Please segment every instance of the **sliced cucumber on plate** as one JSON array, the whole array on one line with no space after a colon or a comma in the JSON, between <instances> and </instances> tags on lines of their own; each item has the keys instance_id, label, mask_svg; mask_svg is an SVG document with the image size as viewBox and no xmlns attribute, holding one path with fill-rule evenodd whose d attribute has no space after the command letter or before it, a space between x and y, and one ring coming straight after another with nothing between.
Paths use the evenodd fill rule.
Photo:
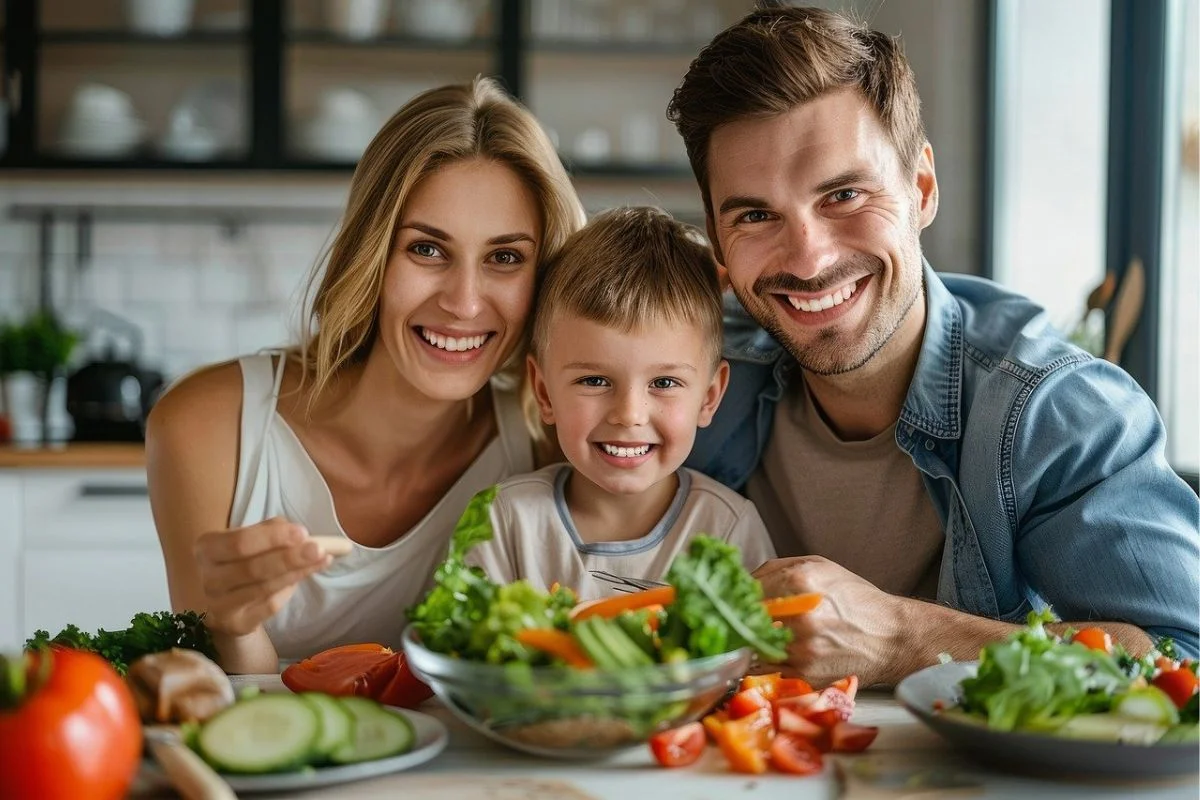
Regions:
<instances>
[{"instance_id":1,"label":"sliced cucumber on plate","mask_svg":"<svg viewBox=\"0 0 1200 800\"><path fill-rule=\"evenodd\" d=\"M307 764L317 752L322 732L320 716L312 704L294 695L265 694L240 701L222 711L203 725L197 735L197 746L202 756L219 771L234 773L267 773L299 768Z\"/></svg>"},{"instance_id":2,"label":"sliced cucumber on plate","mask_svg":"<svg viewBox=\"0 0 1200 800\"><path fill-rule=\"evenodd\" d=\"M357 697L338 697L337 702L353 717L352 738L333 750L330 756L332 761L343 764L379 759L401 754L410 751L415 743L416 735L413 726L403 715L392 712L369 699Z\"/></svg>"}]
</instances>

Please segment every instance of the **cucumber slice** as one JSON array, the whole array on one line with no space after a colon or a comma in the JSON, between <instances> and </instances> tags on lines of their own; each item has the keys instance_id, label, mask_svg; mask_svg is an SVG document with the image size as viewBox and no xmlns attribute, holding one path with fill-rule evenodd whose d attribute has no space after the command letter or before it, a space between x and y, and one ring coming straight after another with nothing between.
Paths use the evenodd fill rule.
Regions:
<instances>
[{"instance_id":1,"label":"cucumber slice","mask_svg":"<svg viewBox=\"0 0 1200 800\"><path fill-rule=\"evenodd\" d=\"M298 695L311 705L318 714L321 724L321 733L316 748L316 755L323 758L328 758L334 750L351 741L353 736L353 718L341 703L333 696L318 692L303 692Z\"/></svg>"},{"instance_id":2,"label":"cucumber slice","mask_svg":"<svg viewBox=\"0 0 1200 800\"><path fill-rule=\"evenodd\" d=\"M222 711L203 725L196 738L200 754L219 771L234 773L263 773L291 770L307 764L314 753L321 735L320 717L311 705L296 695L264 694L238 702Z\"/></svg>"},{"instance_id":3,"label":"cucumber slice","mask_svg":"<svg viewBox=\"0 0 1200 800\"><path fill-rule=\"evenodd\" d=\"M1134 720L1111 713L1098 713L1077 715L1066 722L1056 731L1057 735L1069 738L1105 742L1116 742L1125 744L1150 745L1158 742L1167 729L1165 726L1141 720Z\"/></svg>"},{"instance_id":4,"label":"cucumber slice","mask_svg":"<svg viewBox=\"0 0 1200 800\"><path fill-rule=\"evenodd\" d=\"M1200 724L1194 723L1183 723L1173 726L1168 729L1158 741L1159 744L1183 744L1200 742Z\"/></svg>"},{"instance_id":5,"label":"cucumber slice","mask_svg":"<svg viewBox=\"0 0 1200 800\"><path fill-rule=\"evenodd\" d=\"M411 724L404 716L392 712L369 699L357 697L338 697L338 701L353 719L353 734L350 740L338 747L330 754L331 760L342 764L373 760L402 754L412 749L416 738L415 731Z\"/></svg>"},{"instance_id":6,"label":"cucumber slice","mask_svg":"<svg viewBox=\"0 0 1200 800\"><path fill-rule=\"evenodd\" d=\"M1151 685L1132 689L1114 699L1112 712L1123 718L1167 726L1179 723L1178 710L1169 696L1155 686Z\"/></svg>"}]
</instances>

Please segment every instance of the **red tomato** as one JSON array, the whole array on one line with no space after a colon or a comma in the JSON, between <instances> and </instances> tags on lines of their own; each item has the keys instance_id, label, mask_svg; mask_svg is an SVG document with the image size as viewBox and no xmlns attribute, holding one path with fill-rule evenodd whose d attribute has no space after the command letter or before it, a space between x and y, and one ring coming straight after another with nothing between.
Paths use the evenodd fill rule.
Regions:
<instances>
[{"instance_id":1,"label":"red tomato","mask_svg":"<svg viewBox=\"0 0 1200 800\"><path fill-rule=\"evenodd\" d=\"M1072 636L1072 642L1076 642L1082 644L1090 649L1102 651L1108 653L1112 653L1112 642L1110 634L1101 628L1093 627L1081 629Z\"/></svg>"},{"instance_id":2,"label":"red tomato","mask_svg":"<svg viewBox=\"0 0 1200 800\"><path fill-rule=\"evenodd\" d=\"M764 696L761 688L749 688L736 693L729 701L726 707L730 718L735 719L742 718L762 709L771 709L771 702Z\"/></svg>"},{"instance_id":3,"label":"red tomato","mask_svg":"<svg viewBox=\"0 0 1200 800\"><path fill-rule=\"evenodd\" d=\"M829 730L805 718L799 711L782 705L778 710L777 730L780 734L784 732L797 735L811 742L819 751L826 752L831 749L830 734Z\"/></svg>"},{"instance_id":4,"label":"red tomato","mask_svg":"<svg viewBox=\"0 0 1200 800\"><path fill-rule=\"evenodd\" d=\"M1182 668L1171 671L1162 672L1151 680L1151 684L1158 688L1168 695L1176 706L1182 709L1197 690L1198 684L1197 676L1188 669Z\"/></svg>"},{"instance_id":5,"label":"red tomato","mask_svg":"<svg viewBox=\"0 0 1200 800\"><path fill-rule=\"evenodd\" d=\"M775 769L792 774L806 775L818 772L822 769L823 761L821 753L811 742L799 735L783 732L779 732L771 743L769 754L770 763Z\"/></svg>"},{"instance_id":6,"label":"red tomato","mask_svg":"<svg viewBox=\"0 0 1200 800\"><path fill-rule=\"evenodd\" d=\"M659 764L665 767L677 767L692 764L700 758L707 744L705 729L701 722L693 722L655 735L649 741L652 754Z\"/></svg>"},{"instance_id":7,"label":"red tomato","mask_svg":"<svg viewBox=\"0 0 1200 800\"><path fill-rule=\"evenodd\" d=\"M833 752L860 752L864 750L875 740L879 731L878 727L872 726L865 726L845 721L835 723L831 730L831 744Z\"/></svg>"},{"instance_id":8,"label":"red tomato","mask_svg":"<svg viewBox=\"0 0 1200 800\"><path fill-rule=\"evenodd\" d=\"M346 645L330 649L291 665L284 670L281 677L285 685L294 692L316 691L338 696L355 695L371 698L383 704L412 708L432 696L432 691L412 674L404 655L377 644Z\"/></svg>"},{"instance_id":9,"label":"red tomato","mask_svg":"<svg viewBox=\"0 0 1200 800\"><path fill-rule=\"evenodd\" d=\"M142 752L142 729L135 703L124 681L103 658L88 652L57 648L25 655L26 691L15 691L11 671L12 661L0 658L0 797L46 800L117 800L125 796L139 766Z\"/></svg>"},{"instance_id":10,"label":"red tomato","mask_svg":"<svg viewBox=\"0 0 1200 800\"><path fill-rule=\"evenodd\" d=\"M850 675L832 683L831 687L842 690L851 700L855 700L859 682L856 675Z\"/></svg>"},{"instance_id":11,"label":"red tomato","mask_svg":"<svg viewBox=\"0 0 1200 800\"><path fill-rule=\"evenodd\" d=\"M808 682L801 678L780 678L777 685L776 693L778 699L782 699L806 694L813 691L812 687Z\"/></svg>"}]
</instances>

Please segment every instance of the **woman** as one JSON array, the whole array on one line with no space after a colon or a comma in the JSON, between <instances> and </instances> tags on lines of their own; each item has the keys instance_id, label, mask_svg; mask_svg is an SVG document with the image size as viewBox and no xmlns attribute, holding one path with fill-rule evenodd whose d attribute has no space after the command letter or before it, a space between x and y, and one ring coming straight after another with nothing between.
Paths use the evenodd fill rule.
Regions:
<instances>
[{"instance_id":1,"label":"woman","mask_svg":"<svg viewBox=\"0 0 1200 800\"><path fill-rule=\"evenodd\" d=\"M147 465L152 507L165 557L173 608L204 610L224 669L234 673L277 671L280 659L293 660L339 644L374 641L397 647L407 608L427 586L434 567L444 558L454 523L474 492L533 466L532 446L509 375L521 366L536 269L584 220L583 211L553 147L534 118L488 79L437 89L419 95L393 116L369 145L352 179L348 206L322 275L313 277L309 334L297 348L210 367L188 377L158 401L147 426ZM335 561L309 534L348 538L352 552Z\"/></svg>"}]
</instances>

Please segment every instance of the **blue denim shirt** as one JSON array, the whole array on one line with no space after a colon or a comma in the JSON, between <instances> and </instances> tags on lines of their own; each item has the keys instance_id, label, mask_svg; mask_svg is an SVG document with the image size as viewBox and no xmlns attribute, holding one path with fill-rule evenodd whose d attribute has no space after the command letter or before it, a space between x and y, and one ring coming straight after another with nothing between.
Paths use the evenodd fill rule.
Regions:
<instances>
[{"instance_id":1,"label":"blue denim shirt","mask_svg":"<svg viewBox=\"0 0 1200 800\"><path fill-rule=\"evenodd\" d=\"M1128 621L1156 636L1173 636L1182 654L1200 656L1200 500L1165 462L1163 423L1153 403L1126 372L1067 343L1051 326L1044 311L1029 300L980 278L937 274L925 264L927 320L918 363L896 429L896 443L919 468L946 535L937 600L970 613L1020 623L1028 611L1049 605L1062 620ZM772 337L757 326L729 292L726 301L726 356L731 366L730 387L710 428L701 430L687 464L740 491L758 464L771 432L775 408L795 363Z\"/></svg>"}]
</instances>

